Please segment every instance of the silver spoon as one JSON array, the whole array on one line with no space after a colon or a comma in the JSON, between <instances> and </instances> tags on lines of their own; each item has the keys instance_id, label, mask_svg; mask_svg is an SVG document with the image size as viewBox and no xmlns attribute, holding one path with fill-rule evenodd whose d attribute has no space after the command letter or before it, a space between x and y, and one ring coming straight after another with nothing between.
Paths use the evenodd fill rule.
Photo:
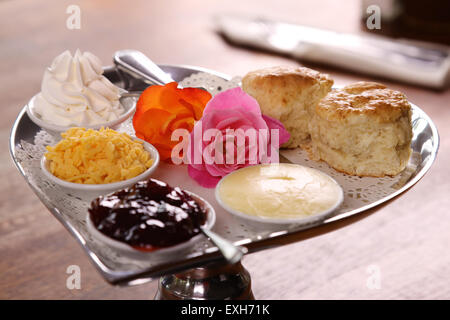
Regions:
<instances>
[{"instance_id":1,"label":"silver spoon","mask_svg":"<svg viewBox=\"0 0 450 320\"><path fill-rule=\"evenodd\" d=\"M146 80L154 84L160 85L164 85L175 81L171 76L171 75L162 70L159 66L149 59L146 55L141 52L136 50L127 49L123 50L116 51L113 57L114 62L118 69L134 77ZM203 87L195 87L203 90L208 91ZM179 83L177 88L183 88Z\"/></svg>"},{"instance_id":2,"label":"silver spoon","mask_svg":"<svg viewBox=\"0 0 450 320\"><path fill-rule=\"evenodd\" d=\"M141 52L136 50L120 50L115 53L113 57L115 63L119 69L136 77L143 78L156 84L163 85L174 81L170 75L165 72L145 55ZM205 236L209 238L211 242L215 244L222 254L229 263L233 264L241 260L242 256L247 253L248 250L244 247L240 247L236 246L229 241L208 229L201 227L200 229Z\"/></svg>"},{"instance_id":3,"label":"silver spoon","mask_svg":"<svg viewBox=\"0 0 450 320\"><path fill-rule=\"evenodd\" d=\"M119 69L123 71L136 77L145 79L155 84L162 85L169 83L174 81L170 75L165 72L145 55L141 52L136 50L122 50L115 52L113 58L114 62Z\"/></svg>"},{"instance_id":4,"label":"silver spoon","mask_svg":"<svg viewBox=\"0 0 450 320\"><path fill-rule=\"evenodd\" d=\"M236 246L229 241L220 236L212 231L202 227L199 227L204 235L209 238L212 243L216 245L226 260L231 264L236 263L242 259L243 255L248 252L247 248L239 246L240 247Z\"/></svg>"}]
</instances>

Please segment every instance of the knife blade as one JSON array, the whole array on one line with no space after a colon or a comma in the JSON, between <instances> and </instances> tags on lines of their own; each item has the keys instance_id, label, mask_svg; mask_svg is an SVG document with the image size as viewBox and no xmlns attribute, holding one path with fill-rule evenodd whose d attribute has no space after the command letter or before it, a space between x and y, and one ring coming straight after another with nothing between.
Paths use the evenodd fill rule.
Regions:
<instances>
[{"instance_id":1,"label":"knife blade","mask_svg":"<svg viewBox=\"0 0 450 320\"><path fill-rule=\"evenodd\" d=\"M218 30L228 39L235 44L244 45L289 55L295 58L332 65L354 71L434 88L443 88L449 83L450 56L448 50L430 48L392 41L380 36L369 35L365 36L341 33L304 26L273 21L261 18L251 18L228 15L219 15L216 20Z\"/></svg>"}]
</instances>

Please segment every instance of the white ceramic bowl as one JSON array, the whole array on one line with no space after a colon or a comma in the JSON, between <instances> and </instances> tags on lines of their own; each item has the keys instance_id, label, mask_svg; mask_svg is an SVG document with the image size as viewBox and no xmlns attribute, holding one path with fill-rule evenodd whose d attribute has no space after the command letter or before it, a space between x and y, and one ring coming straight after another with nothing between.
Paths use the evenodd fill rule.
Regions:
<instances>
[{"instance_id":1,"label":"white ceramic bowl","mask_svg":"<svg viewBox=\"0 0 450 320\"><path fill-rule=\"evenodd\" d=\"M250 223L253 227L269 226L270 224L274 226L295 224L296 226L309 224L325 220L333 215L335 210L342 204L344 198L344 194L341 186L331 177L321 171L311 168L310 169L319 172L319 173L328 177L339 187L340 192L339 197L334 205L328 209L308 216L300 216L297 218L274 218L251 215L234 209L228 206L221 198L219 190L222 182L229 176L240 170L245 169L245 166L244 168L234 171L223 177L216 186L215 193L216 201L227 211L238 218Z\"/></svg>"},{"instance_id":2,"label":"white ceramic bowl","mask_svg":"<svg viewBox=\"0 0 450 320\"><path fill-rule=\"evenodd\" d=\"M129 245L128 244L111 238L96 229L93 223L89 211L86 217L86 223L88 231L97 239L108 246L128 255L132 255L136 257L147 257L150 255L157 257L158 256L164 256L181 252L190 248L197 242L204 237L202 233L196 235L187 241L171 246L147 252L138 250ZM207 217L204 228L211 229L215 223L216 219L215 209L205 200L199 196L188 191L184 190L201 205L201 206L207 213Z\"/></svg>"},{"instance_id":3,"label":"white ceramic bowl","mask_svg":"<svg viewBox=\"0 0 450 320\"><path fill-rule=\"evenodd\" d=\"M74 196L90 199L93 199L100 195L102 195L128 187L139 181L147 179L152 174L159 164L160 159L158 151L154 146L147 142L137 138L133 138L133 140L142 141L145 150L150 153L150 155L153 160L152 166L139 175L133 178L117 182L104 184L82 184L69 182L56 177L48 169L48 162L44 155L41 159L41 168L45 176L52 182L64 189L68 193Z\"/></svg>"},{"instance_id":4,"label":"white ceramic bowl","mask_svg":"<svg viewBox=\"0 0 450 320\"><path fill-rule=\"evenodd\" d=\"M27 114L32 121L37 125L52 134L57 135L68 130L73 127L82 127L88 129L94 129L98 130L102 127L115 129L123 122L129 118L134 114L136 108L136 104L138 97L131 95L124 96L120 98L120 102L125 110L123 114L115 120L94 125L85 125L77 126L79 125L63 126L49 123L43 120L35 111L35 107L36 101L38 94L31 98L26 106L26 110Z\"/></svg>"}]
</instances>

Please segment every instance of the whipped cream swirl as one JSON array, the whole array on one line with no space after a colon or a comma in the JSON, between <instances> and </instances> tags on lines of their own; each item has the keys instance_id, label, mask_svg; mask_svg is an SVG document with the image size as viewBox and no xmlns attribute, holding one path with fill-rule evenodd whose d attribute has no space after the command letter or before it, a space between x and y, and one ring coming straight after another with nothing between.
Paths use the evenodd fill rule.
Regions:
<instances>
[{"instance_id":1,"label":"whipped cream swirl","mask_svg":"<svg viewBox=\"0 0 450 320\"><path fill-rule=\"evenodd\" d=\"M52 124L63 126L92 126L115 120L125 111L119 101L121 89L110 82L103 74L102 64L98 57L89 52L81 53L78 49L74 56L67 50L55 58L50 67L45 71L42 82L41 93L37 95L34 111L42 120Z\"/></svg>"}]
</instances>

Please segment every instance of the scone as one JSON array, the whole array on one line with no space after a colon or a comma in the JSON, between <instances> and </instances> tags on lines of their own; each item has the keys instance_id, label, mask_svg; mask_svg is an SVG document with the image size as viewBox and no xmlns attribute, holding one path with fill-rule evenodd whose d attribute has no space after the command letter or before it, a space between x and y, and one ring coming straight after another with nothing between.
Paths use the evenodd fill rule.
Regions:
<instances>
[{"instance_id":1,"label":"scone","mask_svg":"<svg viewBox=\"0 0 450 320\"><path fill-rule=\"evenodd\" d=\"M311 143L308 151L314 160L323 160L337 170L352 175L382 177L386 175L396 175L406 168L411 152L412 127L411 122L411 107L403 93L385 88L382 84L367 82L358 82L340 89L332 91L316 105L314 116L309 126L311 137Z\"/></svg>"},{"instance_id":2,"label":"scone","mask_svg":"<svg viewBox=\"0 0 450 320\"><path fill-rule=\"evenodd\" d=\"M311 113L318 102L330 91L334 81L326 74L322 74L314 70L302 67L293 68L285 67L272 67L264 69L253 71L244 76L242 83L242 89L255 98L258 102L261 108L262 113L278 120L282 122L284 126L291 136L289 141L282 146L288 148L295 148L300 146L309 139L309 134L308 125L311 119Z\"/></svg>"}]
</instances>

